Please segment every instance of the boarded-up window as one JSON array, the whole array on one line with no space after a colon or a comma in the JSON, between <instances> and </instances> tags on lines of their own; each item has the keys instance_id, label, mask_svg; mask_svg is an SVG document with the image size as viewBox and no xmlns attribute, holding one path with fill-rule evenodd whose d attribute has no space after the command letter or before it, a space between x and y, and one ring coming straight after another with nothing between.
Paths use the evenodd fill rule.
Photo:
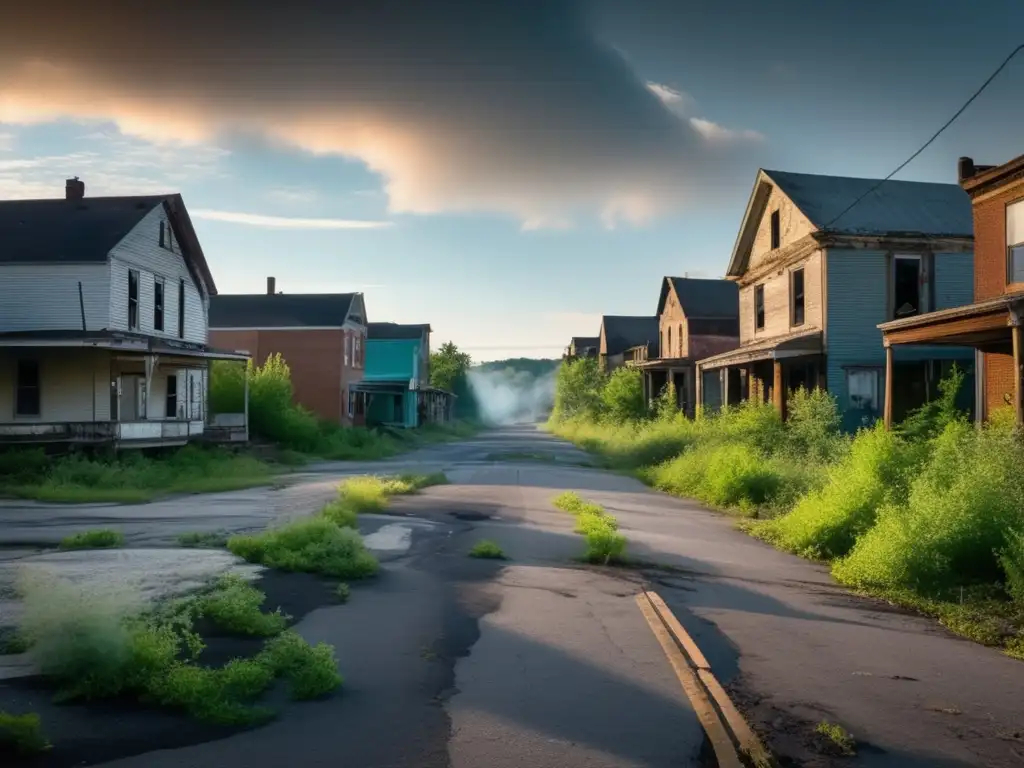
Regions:
<instances>
[{"instance_id":1,"label":"boarded-up window","mask_svg":"<svg viewBox=\"0 0 1024 768\"><path fill-rule=\"evenodd\" d=\"M40 374L39 362L35 360L19 360L17 366L16 397L16 408L15 412L17 416L37 416L41 415Z\"/></svg>"},{"instance_id":2,"label":"boarded-up window","mask_svg":"<svg viewBox=\"0 0 1024 768\"><path fill-rule=\"evenodd\" d=\"M792 325L796 326L803 325L805 318L804 276L804 269L798 269L791 272L791 285Z\"/></svg>"},{"instance_id":3,"label":"boarded-up window","mask_svg":"<svg viewBox=\"0 0 1024 768\"><path fill-rule=\"evenodd\" d=\"M764 284L755 286L754 291L754 308L755 330L763 330L765 326L765 305Z\"/></svg>"},{"instance_id":4,"label":"boarded-up window","mask_svg":"<svg viewBox=\"0 0 1024 768\"><path fill-rule=\"evenodd\" d=\"M136 331L139 327L139 272L136 270L128 270L128 328Z\"/></svg>"},{"instance_id":5,"label":"boarded-up window","mask_svg":"<svg viewBox=\"0 0 1024 768\"><path fill-rule=\"evenodd\" d=\"M1024 199L1007 206L1006 213L1006 229L1008 252L1008 275L1010 283L1024 283Z\"/></svg>"}]
</instances>

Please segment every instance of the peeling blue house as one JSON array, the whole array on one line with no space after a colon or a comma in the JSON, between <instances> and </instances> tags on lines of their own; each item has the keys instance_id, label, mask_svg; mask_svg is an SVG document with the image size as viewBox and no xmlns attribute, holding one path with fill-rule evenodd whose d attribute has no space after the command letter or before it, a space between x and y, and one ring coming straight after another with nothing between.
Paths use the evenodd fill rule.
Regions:
<instances>
[{"instance_id":1,"label":"peeling blue house","mask_svg":"<svg viewBox=\"0 0 1024 768\"><path fill-rule=\"evenodd\" d=\"M751 398L772 402L784 413L788 394L799 387L823 387L836 396L846 430L876 421L882 414L886 359L878 323L969 303L973 296L973 224L970 200L960 185L838 177L760 170L745 212L726 275L739 285L740 347L698 362L699 401L706 409ZM969 374L961 393L963 407L970 409L973 403L973 349L947 346L923 346L897 349L893 411L897 420L936 394L936 384L954 362Z\"/></svg>"},{"instance_id":2,"label":"peeling blue house","mask_svg":"<svg viewBox=\"0 0 1024 768\"><path fill-rule=\"evenodd\" d=\"M429 386L430 330L429 324L401 324L386 322L368 323L364 377L358 387L367 397L366 425L380 425L414 429L427 423L446 423L453 418L453 395Z\"/></svg>"}]
</instances>

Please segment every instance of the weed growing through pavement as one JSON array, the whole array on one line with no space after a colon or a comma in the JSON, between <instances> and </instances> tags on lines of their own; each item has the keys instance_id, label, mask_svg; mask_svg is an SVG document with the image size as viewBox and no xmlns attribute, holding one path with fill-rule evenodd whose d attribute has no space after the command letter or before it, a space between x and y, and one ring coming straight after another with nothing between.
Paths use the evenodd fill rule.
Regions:
<instances>
[{"instance_id":1,"label":"weed growing through pavement","mask_svg":"<svg viewBox=\"0 0 1024 768\"><path fill-rule=\"evenodd\" d=\"M843 755L850 756L855 755L855 742L852 736L838 724L830 723L826 721L819 722L815 729L816 733L828 739Z\"/></svg>"},{"instance_id":2,"label":"weed growing through pavement","mask_svg":"<svg viewBox=\"0 0 1024 768\"><path fill-rule=\"evenodd\" d=\"M269 613L261 610L266 596L243 578L235 574L226 574L219 579L213 589L199 597L197 603L197 610L199 614L208 618L224 630L244 635L261 636L272 636L278 634L285 629L289 618L281 613L279 609Z\"/></svg>"},{"instance_id":3,"label":"weed growing through pavement","mask_svg":"<svg viewBox=\"0 0 1024 768\"><path fill-rule=\"evenodd\" d=\"M111 530L92 530L64 537L59 544L60 548L65 550L80 549L114 548L124 546L124 536L119 532Z\"/></svg>"},{"instance_id":4,"label":"weed growing through pavement","mask_svg":"<svg viewBox=\"0 0 1024 768\"><path fill-rule=\"evenodd\" d=\"M558 508L576 516L575 532L583 536L586 544L584 560L591 563L607 565L624 562L627 543L626 537L618 532L617 519L606 512L602 506L584 499L574 492L567 491L554 498L552 503Z\"/></svg>"},{"instance_id":5,"label":"weed growing through pavement","mask_svg":"<svg viewBox=\"0 0 1024 768\"><path fill-rule=\"evenodd\" d=\"M21 654L27 652L30 647L30 643L23 633L12 627L4 627L0 629L0 656Z\"/></svg>"},{"instance_id":6,"label":"weed growing through pavement","mask_svg":"<svg viewBox=\"0 0 1024 768\"><path fill-rule=\"evenodd\" d=\"M494 559L501 560L506 558L500 546L495 542L491 540L482 540L477 542L469 552L470 557L485 559Z\"/></svg>"},{"instance_id":7,"label":"weed growing through pavement","mask_svg":"<svg viewBox=\"0 0 1024 768\"><path fill-rule=\"evenodd\" d=\"M322 644L311 646L294 631L286 631L267 641L262 651L250 659L235 659L219 669L198 665L197 660L205 645L192 628L193 602L187 601L168 609L140 616L137 601L118 596L89 594L55 578L37 578L25 581L25 624L22 628L33 641L32 653L43 675L56 685L61 700L106 698L131 694L142 703L156 704L184 712L203 721L224 724L253 724L273 717L273 712L257 705L258 698L278 679L285 679L296 699L313 698L330 692L341 684L332 647Z\"/></svg>"},{"instance_id":8,"label":"weed growing through pavement","mask_svg":"<svg viewBox=\"0 0 1024 768\"><path fill-rule=\"evenodd\" d=\"M348 583L344 582L339 582L334 589L334 595L337 601L341 603L347 603L350 598L351 589Z\"/></svg>"},{"instance_id":9,"label":"weed growing through pavement","mask_svg":"<svg viewBox=\"0 0 1024 768\"><path fill-rule=\"evenodd\" d=\"M295 521L279 528L268 530L258 534L232 536L228 541L228 550L250 562L285 571L309 572L345 579L366 578L376 573L378 566L376 558L366 549L358 532L350 528L343 528L324 518L312 518Z\"/></svg>"},{"instance_id":10,"label":"weed growing through pavement","mask_svg":"<svg viewBox=\"0 0 1024 768\"><path fill-rule=\"evenodd\" d=\"M177 541L180 546L188 548L218 549L226 547L227 537L224 533L218 532L188 532L178 536Z\"/></svg>"},{"instance_id":11,"label":"weed growing through pavement","mask_svg":"<svg viewBox=\"0 0 1024 768\"><path fill-rule=\"evenodd\" d=\"M50 749L51 745L43 732L39 715L34 713L15 715L0 711L0 756L5 752L24 757L36 755Z\"/></svg>"}]
</instances>

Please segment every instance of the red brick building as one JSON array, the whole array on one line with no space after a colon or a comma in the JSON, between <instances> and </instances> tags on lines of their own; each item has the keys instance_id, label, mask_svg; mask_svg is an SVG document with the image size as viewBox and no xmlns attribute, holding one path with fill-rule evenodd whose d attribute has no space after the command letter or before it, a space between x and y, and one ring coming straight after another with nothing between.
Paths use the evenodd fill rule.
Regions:
<instances>
[{"instance_id":1,"label":"red brick building","mask_svg":"<svg viewBox=\"0 0 1024 768\"><path fill-rule=\"evenodd\" d=\"M974 303L880 325L890 361L892 346L901 344L942 343L972 346L977 350L978 384L976 393L979 418L987 418L1000 408L1013 408L1018 424L1024 424L1024 384L1021 377L1024 359L1024 205L1024 155L999 166L976 166L969 157L959 160L959 183L972 199L975 243Z\"/></svg>"},{"instance_id":2,"label":"red brick building","mask_svg":"<svg viewBox=\"0 0 1024 768\"><path fill-rule=\"evenodd\" d=\"M296 402L327 420L345 425L363 424L365 411L364 396L353 387L364 377L367 326L362 293L332 294L288 294L275 292L275 279L267 279L267 294L222 294L212 298L209 313L209 332L211 343L247 351L257 365L262 365L272 354L279 353L290 367Z\"/></svg>"}]
</instances>

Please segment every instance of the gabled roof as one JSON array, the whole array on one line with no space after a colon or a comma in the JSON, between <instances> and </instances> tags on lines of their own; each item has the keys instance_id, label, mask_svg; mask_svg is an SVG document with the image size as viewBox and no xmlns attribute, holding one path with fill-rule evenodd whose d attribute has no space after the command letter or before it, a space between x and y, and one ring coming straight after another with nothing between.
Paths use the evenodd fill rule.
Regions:
<instances>
[{"instance_id":1,"label":"gabled roof","mask_svg":"<svg viewBox=\"0 0 1024 768\"><path fill-rule=\"evenodd\" d=\"M621 316L607 315L602 317L602 335L606 340L606 354L618 354L630 348L657 341L659 334L659 320L657 316Z\"/></svg>"},{"instance_id":2,"label":"gabled roof","mask_svg":"<svg viewBox=\"0 0 1024 768\"><path fill-rule=\"evenodd\" d=\"M144 196L97 197L68 200L64 198L0 201L0 263L104 263L110 252L137 224L157 206L163 204L183 250L183 255L195 278L212 295L216 295L216 287L184 203L179 194Z\"/></svg>"},{"instance_id":3,"label":"gabled roof","mask_svg":"<svg viewBox=\"0 0 1024 768\"><path fill-rule=\"evenodd\" d=\"M389 340L412 339L421 339L423 335L431 332L430 324L400 324L392 322L374 322L367 325L368 330L367 335L368 339Z\"/></svg>"},{"instance_id":4,"label":"gabled roof","mask_svg":"<svg viewBox=\"0 0 1024 768\"><path fill-rule=\"evenodd\" d=\"M313 327L339 327L344 324L355 302L362 304L362 293L340 294L225 294L211 298L209 313L209 325L210 329L225 328L290 328Z\"/></svg>"},{"instance_id":5,"label":"gabled roof","mask_svg":"<svg viewBox=\"0 0 1024 768\"><path fill-rule=\"evenodd\" d=\"M600 343L600 337L571 337L570 345L575 348L598 347Z\"/></svg>"},{"instance_id":6,"label":"gabled roof","mask_svg":"<svg viewBox=\"0 0 1024 768\"><path fill-rule=\"evenodd\" d=\"M670 289L674 290L684 314L688 318L739 318L738 286L734 283L723 279L704 279L673 277L668 276L663 279L657 312L659 316L663 313Z\"/></svg>"},{"instance_id":7,"label":"gabled roof","mask_svg":"<svg viewBox=\"0 0 1024 768\"><path fill-rule=\"evenodd\" d=\"M818 230L847 235L950 237L973 237L973 216L969 197L958 184L872 179L797 173L761 169L758 173L732 254L727 275L739 276L745 271L756 231L768 201L772 186L777 187ZM862 196L866 195L850 209L845 210Z\"/></svg>"}]
</instances>

